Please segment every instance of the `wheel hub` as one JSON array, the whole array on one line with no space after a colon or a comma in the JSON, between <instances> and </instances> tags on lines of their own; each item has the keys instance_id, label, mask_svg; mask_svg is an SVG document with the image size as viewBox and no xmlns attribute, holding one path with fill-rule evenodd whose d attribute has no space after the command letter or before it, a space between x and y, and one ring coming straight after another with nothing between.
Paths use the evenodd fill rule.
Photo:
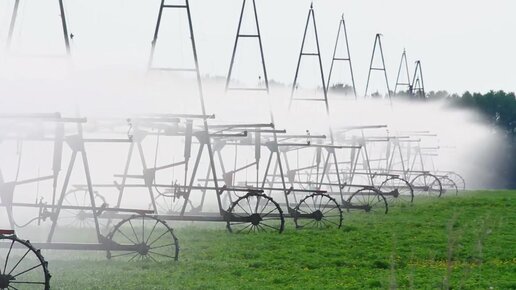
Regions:
<instances>
[{"instance_id":1,"label":"wheel hub","mask_svg":"<svg viewBox=\"0 0 516 290\"><path fill-rule=\"evenodd\" d=\"M261 216L259 214L255 213L251 215L250 218L251 223L255 226L259 225L262 220Z\"/></svg>"},{"instance_id":2,"label":"wheel hub","mask_svg":"<svg viewBox=\"0 0 516 290\"><path fill-rule=\"evenodd\" d=\"M82 211L78 212L77 217L78 220L83 221L87 219L87 215L85 211L81 210Z\"/></svg>"},{"instance_id":3,"label":"wheel hub","mask_svg":"<svg viewBox=\"0 0 516 290\"><path fill-rule=\"evenodd\" d=\"M313 216L316 221L320 221L322 220L324 216L322 212L319 210L315 210L317 211L313 212Z\"/></svg>"},{"instance_id":4,"label":"wheel hub","mask_svg":"<svg viewBox=\"0 0 516 290\"><path fill-rule=\"evenodd\" d=\"M0 274L0 289L8 288L10 284L10 281L16 280L15 279L14 277L10 275Z\"/></svg>"},{"instance_id":5,"label":"wheel hub","mask_svg":"<svg viewBox=\"0 0 516 290\"><path fill-rule=\"evenodd\" d=\"M144 256L148 254L150 249L150 246L145 243L140 243L142 244L137 245L137 251L139 254Z\"/></svg>"}]
</instances>

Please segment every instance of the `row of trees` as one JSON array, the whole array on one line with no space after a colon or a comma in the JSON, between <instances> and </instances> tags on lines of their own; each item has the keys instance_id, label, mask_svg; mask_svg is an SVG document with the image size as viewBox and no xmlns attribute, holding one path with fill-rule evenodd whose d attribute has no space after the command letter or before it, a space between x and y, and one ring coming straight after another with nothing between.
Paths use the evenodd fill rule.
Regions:
<instances>
[{"instance_id":1,"label":"row of trees","mask_svg":"<svg viewBox=\"0 0 516 290\"><path fill-rule=\"evenodd\" d=\"M475 110L479 112L492 124L501 129L501 133L513 139L516 134L516 93L500 91L491 91L486 94L465 92L461 95L448 93L447 91L442 90L440 91L431 91L425 94L424 98L414 96L405 91L398 92L395 96L391 91L392 98L401 98L416 101L444 101L448 102L450 106L457 108L465 108ZM348 85L337 84L330 87L328 91L349 95L353 95L353 87ZM371 97L376 98L386 97L377 92L371 94Z\"/></svg>"},{"instance_id":2,"label":"row of trees","mask_svg":"<svg viewBox=\"0 0 516 290\"><path fill-rule=\"evenodd\" d=\"M426 100L430 101L441 100L447 101L451 107L472 109L482 114L487 121L498 128L500 133L510 138L514 138L516 135L516 93L500 91L491 91L486 94L465 92L463 95L451 94L445 91L431 91L426 96Z\"/></svg>"},{"instance_id":3,"label":"row of trees","mask_svg":"<svg viewBox=\"0 0 516 290\"><path fill-rule=\"evenodd\" d=\"M485 170L496 170L496 172L503 183L497 186L509 188L516 188L516 93L500 91L491 91L484 94L466 92L460 96L456 94L449 94L445 91L438 92L430 92L427 96L428 100L444 100L448 102L450 106L457 108L465 108L474 110L478 112L490 123L494 126L493 134L497 134L506 141L507 147L506 152L496 152L503 154L503 158L497 166L499 168L485 168Z\"/></svg>"},{"instance_id":4,"label":"row of trees","mask_svg":"<svg viewBox=\"0 0 516 290\"><path fill-rule=\"evenodd\" d=\"M503 152L495 152L498 154L503 154L503 158L496 164L496 168L485 168L482 170L494 171L498 177L497 184L493 184L493 186L508 188L516 188L516 93L500 91L491 91L483 94L466 92L461 95L455 94L451 94L445 91L432 91L427 93L424 99L426 101L446 101L451 108L469 109L474 110L480 113L485 120L493 126L493 133L505 141L507 146ZM412 100L416 100L419 98L408 98ZM474 147L477 144L470 144ZM488 154L490 152L483 152Z\"/></svg>"}]
</instances>

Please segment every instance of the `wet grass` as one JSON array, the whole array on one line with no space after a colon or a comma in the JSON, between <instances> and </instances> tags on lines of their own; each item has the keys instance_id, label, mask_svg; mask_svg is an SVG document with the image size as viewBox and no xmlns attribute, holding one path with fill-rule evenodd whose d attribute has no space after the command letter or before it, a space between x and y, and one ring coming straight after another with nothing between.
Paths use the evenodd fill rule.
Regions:
<instances>
[{"instance_id":1,"label":"wet grass","mask_svg":"<svg viewBox=\"0 0 516 290\"><path fill-rule=\"evenodd\" d=\"M391 209L388 215L346 214L343 228L339 230L306 230L296 231L290 223L283 234L260 234L236 235L227 233L223 225L180 227L176 232L181 244L180 261L165 264L109 261L103 258L103 253L78 252L69 254L46 252L51 268L53 289L346 289L397 288L427 289L438 288L475 289L516 289L516 192L484 192L466 193L458 197L428 200L417 200L414 206Z\"/></svg>"}]
</instances>

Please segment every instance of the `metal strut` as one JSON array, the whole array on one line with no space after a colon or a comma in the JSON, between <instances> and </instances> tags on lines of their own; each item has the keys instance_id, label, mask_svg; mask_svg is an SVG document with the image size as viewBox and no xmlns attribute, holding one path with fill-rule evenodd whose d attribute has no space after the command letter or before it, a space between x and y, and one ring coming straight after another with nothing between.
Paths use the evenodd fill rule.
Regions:
<instances>
[{"instance_id":1,"label":"metal strut","mask_svg":"<svg viewBox=\"0 0 516 290\"><path fill-rule=\"evenodd\" d=\"M243 0L242 5L238 26L236 34L235 41L230 64L229 71L226 80L225 91L234 90L257 91L265 91L269 94L269 84L265 61L263 48L260 29L257 10L255 0L249 0L252 1L252 6L254 14L254 18L256 27L256 34L242 34L241 31L242 23L244 16L246 4L248 3L248 0L244 0ZM253 38L258 40L259 47L264 79L264 87L259 86L250 88L236 88L230 87L230 83L232 79L233 68L240 38Z\"/></svg>"},{"instance_id":2,"label":"metal strut","mask_svg":"<svg viewBox=\"0 0 516 290\"><path fill-rule=\"evenodd\" d=\"M70 159L65 178L63 182L62 188L55 210L53 210L52 224L47 238L47 242L52 242L58 223L58 218L63 207L63 203L69 186L72 172L76 164L77 155L80 154L82 158L83 167L86 181L89 200L92 208L93 209L97 208L93 188L93 184L91 178L91 173L87 156L84 144L85 144L85 140L83 137L83 130L82 123L77 123L77 128L78 134L67 138L67 143L72 151L72 155ZM94 223L99 243L102 239L98 218L95 214L94 217Z\"/></svg>"},{"instance_id":3,"label":"metal strut","mask_svg":"<svg viewBox=\"0 0 516 290\"><path fill-rule=\"evenodd\" d=\"M166 5L164 0L162 0L160 6L152 43L150 56L148 66L149 70L181 71L186 72L194 72L196 77L202 115L207 117L201 75L200 73L198 57L195 39L189 0L185 0L184 4L176 5ZM155 48L158 39L160 27L164 9L184 9L187 15L189 31L194 62L194 68L152 68ZM207 118L203 118L204 134L202 143L200 147L190 181L192 186L204 148L208 151L210 166L216 192L219 192L218 180L216 172L214 157L209 130L208 122ZM223 212L222 201L219 194L216 194L218 205L221 212ZM185 195L185 200L189 199L192 187L190 186ZM186 210L183 206L182 213Z\"/></svg>"},{"instance_id":4,"label":"metal strut","mask_svg":"<svg viewBox=\"0 0 516 290\"><path fill-rule=\"evenodd\" d=\"M278 149L278 131L273 128L275 123L270 98L270 89L262 41L257 9L255 0L243 0L242 6L231 59L229 71L226 80L225 91L260 91L266 93L269 107L269 111L271 123L267 126L272 126L272 142L273 146L269 147L270 154L263 175L263 180L260 187L259 178L261 154L261 148L265 145L261 143L262 138L261 131L257 129L254 133L255 160L253 164L256 165L256 184L257 188L264 188L268 175L269 177L270 166L274 156L276 157L276 165L279 169L281 173L281 177L282 189L286 197L288 192L283 174L283 166L279 150ZM258 40L260 55L264 77L264 87L260 87L260 86L248 88L230 86L232 78L235 59L240 38L254 38ZM254 19L256 30L256 34L243 34L241 30L246 6L248 1L252 1L252 7L254 15Z\"/></svg>"},{"instance_id":5,"label":"metal strut","mask_svg":"<svg viewBox=\"0 0 516 290\"><path fill-rule=\"evenodd\" d=\"M397 93L397 90L399 86L407 86L409 94L412 94L412 84L411 79L409 73L408 60L407 62L406 50L404 49L402 54L400 63L399 67L395 86L394 91L394 95L398 94ZM405 67L406 75L406 80L404 81L400 81L401 74L403 67Z\"/></svg>"},{"instance_id":6,"label":"metal strut","mask_svg":"<svg viewBox=\"0 0 516 290\"><path fill-rule=\"evenodd\" d=\"M391 95L386 69L384 58L383 50L381 42L381 34L376 34L373 49L370 65L369 69L367 82L364 97L367 97L368 93L369 86L371 73L374 70L383 71L384 73L387 90L389 99L391 99ZM378 68L373 66L374 57L376 52L376 48L378 45L382 62L382 67Z\"/></svg>"},{"instance_id":7,"label":"metal strut","mask_svg":"<svg viewBox=\"0 0 516 290\"><path fill-rule=\"evenodd\" d=\"M149 59L148 64L148 69L151 70L165 71L176 72L196 72L198 68L194 67L187 68L167 67L153 67L155 50L160 30L163 13L164 9L171 9L184 10L189 14L189 6L188 1L181 5L171 5L165 4L165 0L161 0L161 2L159 10L156 24L153 36L153 39L151 43L151 50Z\"/></svg>"},{"instance_id":8,"label":"metal strut","mask_svg":"<svg viewBox=\"0 0 516 290\"><path fill-rule=\"evenodd\" d=\"M416 97L421 98L425 98L426 96L424 85L422 69L420 60L416 61L416 65L413 80L411 87L411 95L413 95Z\"/></svg>"},{"instance_id":9,"label":"metal strut","mask_svg":"<svg viewBox=\"0 0 516 290\"><path fill-rule=\"evenodd\" d=\"M312 3L309 10L306 23L295 75L292 87L289 108L290 109L294 100L307 101L324 101L327 115L329 118L330 112L327 91L327 87L322 64L318 33L313 5ZM294 98L295 91L296 91L300 67L303 56L315 56L318 58L321 81L324 95L324 99L312 99ZM317 145L310 145L316 148L315 163L310 171L314 168L316 169L315 186L319 190L323 187L325 177L330 182L330 172L329 170L333 164L335 170L340 194L343 199L343 185L340 174L336 152L336 146L334 146L334 136L331 124L329 124L330 142L331 145L326 145L320 144L317 148ZM312 21L315 35L316 47L316 52L305 52L305 43L310 21ZM349 46L347 40L347 36L345 26L344 19L342 17L339 28L339 34L342 27L344 30L344 34L346 37L346 43L348 50L348 57L345 59L340 59L336 57L336 51L339 39L337 35L337 42L333 56L332 65L335 60L344 60L349 61L351 69L351 59L349 55ZM328 85L331 78L331 72L328 81ZM325 149L326 154L323 153L323 149ZM353 78L353 87L355 87L354 82ZM318 171L322 168L322 172Z\"/></svg>"},{"instance_id":10,"label":"metal strut","mask_svg":"<svg viewBox=\"0 0 516 290\"><path fill-rule=\"evenodd\" d=\"M70 38L74 36L69 34L64 5L64 0L58 0L60 13L61 22L64 40L67 56L71 55ZM8 36L6 44L6 48L9 50L11 46L12 40L14 33L18 16L20 0L15 0L15 1L10 21L9 28Z\"/></svg>"},{"instance_id":11,"label":"metal strut","mask_svg":"<svg viewBox=\"0 0 516 290\"><path fill-rule=\"evenodd\" d=\"M327 90L322 62L317 28L316 23L315 15L313 7L313 3L311 3L307 18L302 42L295 75L291 90L291 93L289 105L289 109L290 109L294 100L307 101L324 101L327 115L329 116L330 112L328 98L327 94ZM322 88L323 88L323 93L324 99L318 99L294 98L294 95L297 88L298 83L298 79L301 62L303 56L315 56L318 58ZM312 20L315 36L316 46L316 53L308 53L304 51L306 38L310 21ZM334 139L332 130L330 125L330 131L331 143L333 144Z\"/></svg>"},{"instance_id":12,"label":"metal strut","mask_svg":"<svg viewBox=\"0 0 516 290\"><path fill-rule=\"evenodd\" d=\"M327 88L330 89L330 83L333 71L334 65L336 61L341 61L348 62L350 71L353 90L354 95L356 100L357 96L355 82L350 51L347 30L343 13L342 17L339 22L339 26L333 55L329 73L328 77ZM341 35L343 35L345 40L346 47L346 51L347 55L344 57L337 57L337 50ZM340 34L342 30L343 34Z\"/></svg>"},{"instance_id":13,"label":"metal strut","mask_svg":"<svg viewBox=\"0 0 516 290\"><path fill-rule=\"evenodd\" d=\"M290 108L294 100L324 101L326 108L328 114L329 112L329 105L327 95L327 91L322 63L319 42L317 29L314 11L312 2L309 10L302 41L301 48L299 56L295 75L294 80L292 86L289 107ZM321 84L323 89L324 99L295 99L294 96L297 87L297 83L298 79L300 66L301 62L303 56L314 56L318 57L320 72L321 80ZM312 20L313 25L315 34L316 46L317 49L315 53L308 53L304 52L304 48L310 20Z\"/></svg>"}]
</instances>

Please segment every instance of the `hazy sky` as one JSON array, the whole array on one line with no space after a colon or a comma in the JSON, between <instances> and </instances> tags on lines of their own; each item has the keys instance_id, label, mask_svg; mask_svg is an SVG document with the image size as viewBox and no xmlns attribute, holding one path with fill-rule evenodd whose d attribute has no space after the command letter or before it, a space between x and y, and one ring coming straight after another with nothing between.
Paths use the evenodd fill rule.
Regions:
<instances>
[{"instance_id":1,"label":"hazy sky","mask_svg":"<svg viewBox=\"0 0 516 290\"><path fill-rule=\"evenodd\" d=\"M10 54L4 50L10 13L14 0L0 0L0 102L2 110L65 111L79 103L85 115L139 112L198 112L198 105L192 105L198 98L189 98L179 85L167 74L159 75L158 80L142 77L147 63L160 0L65 0L69 29L75 36L72 42L73 67L79 70L73 79L44 77L57 75L59 58L40 60L26 55L62 55L64 51L57 0L21 0L20 14ZM327 77L341 13L345 14L347 23L358 94L363 96L375 33L381 33L390 85L393 89L402 50L406 47L411 68L417 58L422 61L427 91L444 89L453 92L499 90L516 91L516 0L434 0L430 1L408 0L314 0L324 68ZM442 157L450 167L472 165L470 177L475 176L478 168L494 168L495 157L483 162L481 152L504 152L494 147L488 127L481 127L464 114L437 115L438 108L420 107L416 109L399 104L389 109L364 103L343 101L333 108L332 116L337 124L393 124L392 128L428 129L439 134L441 145L457 145L457 159ZM269 78L289 85L293 80L310 0L257 0ZM228 70L241 4L238 0L190 0L202 74L225 76ZM168 12L164 16L156 56L156 66L191 66L186 18ZM239 108L236 102L220 100L223 90L210 89L211 84L206 84L208 112L217 114L217 120L226 121L232 118L255 117L261 122L269 118L268 110L238 96L228 96L247 102ZM256 46L243 43L234 77L256 79ZM310 118L293 118L288 114L276 114L276 121L284 128L305 129L325 125L326 119L315 117L315 110L310 106ZM320 85L317 67L303 67L301 81ZM482 172L483 179L471 177L481 186L489 176ZM288 95L288 90L275 89L274 94ZM31 79L34 72L40 73L37 80ZM383 76L375 74L378 86ZM480 143L487 147L470 147ZM120 110L120 100L126 102ZM275 106L278 111L285 107Z\"/></svg>"},{"instance_id":2,"label":"hazy sky","mask_svg":"<svg viewBox=\"0 0 516 290\"><path fill-rule=\"evenodd\" d=\"M345 13L359 94L363 94L372 47L375 33L382 33L384 50L391 88L394 84L402 50L406 47L411 67L417 58L422 61L427 90L445 89L452 92L473 91L484 91L492 89L516 90L516 2L512 0L479 1L475 0L434 0L430 1L410 0L314 0L325 71L327 75L340 15ZM93 58L105 65L143 65L147 61L159 0L65 0L71 32L75 34L73 49L79 64L90 64ZM292 82L300 46L302 34L310 2L306 0L257 0L266 58L270 78L286 83ZM227 73L241 2L236 0L191 0L194 25L203 74L223 75ZM44 50L50 53L62 51L57 0L22 0L19 23L12 50L38 53ZM158 53L177 51L176 55L186 59L188 48L187 39L175 42L181 44L172 50L173 42L165 28L160 39L163 47ZM10 8L14 0L0 0L0 36L3 44L6 36ZM164 27L173 28L186 28L186 23L179 18L164 18Z\"/></svg>"}]
</instances>

